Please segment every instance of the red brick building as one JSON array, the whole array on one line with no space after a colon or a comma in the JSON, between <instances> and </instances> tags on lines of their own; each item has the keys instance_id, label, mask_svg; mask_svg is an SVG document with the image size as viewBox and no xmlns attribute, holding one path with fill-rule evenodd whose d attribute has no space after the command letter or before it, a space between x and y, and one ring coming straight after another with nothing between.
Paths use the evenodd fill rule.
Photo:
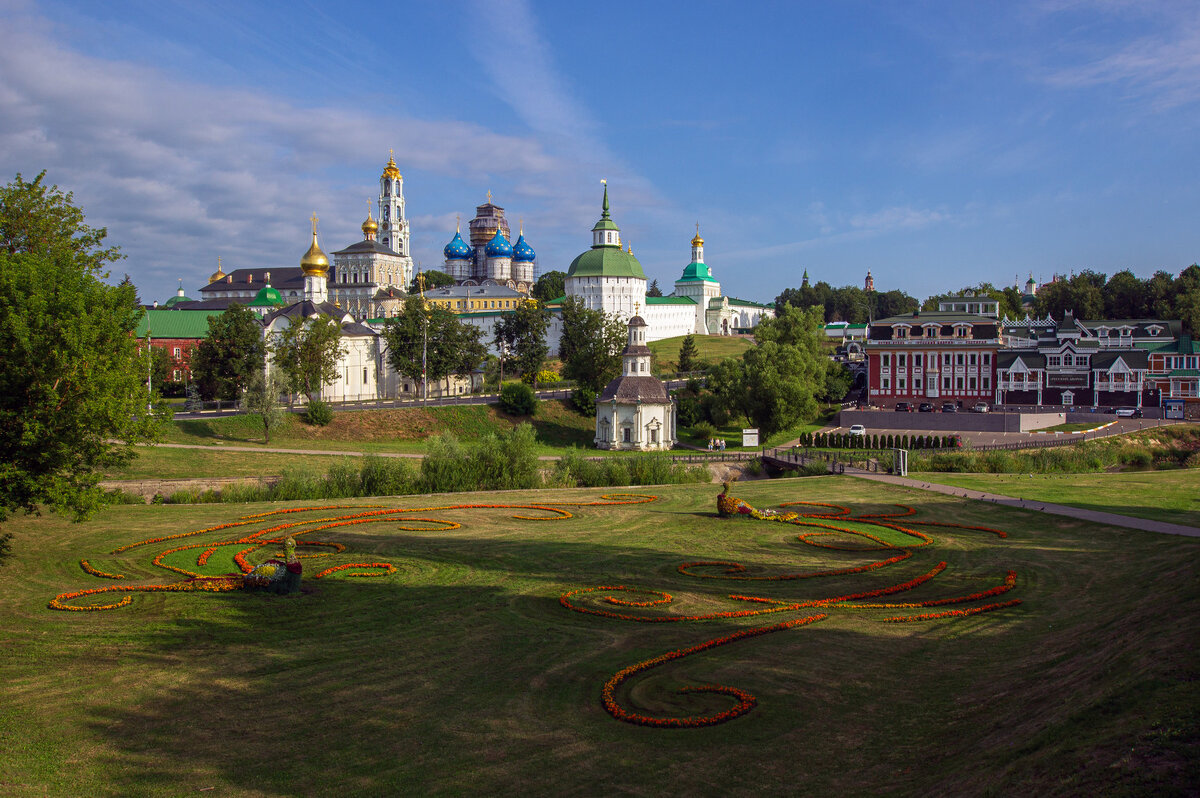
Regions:
<instances>
[{"instance_id":1,"label":"red brick building","mask_svg":"<svg viewBox=\"0 0 1200 798\"><path fill-rule=\"evenodd\" d=\"M979 402L992 403L994 395L997 353L1001 346L1000 325L997 319L978 315L937 311L885 318L871 323L865 348L868 362L869 404L890 409L898 401L940 403L949 401L966 408Z\"/></svg>"},{"instance_id":2,"label":"red brick building","mask_svg":"<svg viewBox=\"0 0 1200 798\"><path fill-rule=\"evenodd\" d=\"M135 334L141 342L149 336L151 346L166 351L172 360L171 379L177 382L190 380L190 358L198 343L207 336L209 317L220 315L222 311L203 311L148 309L140 321Z\"/></svg>"}]
</instances>

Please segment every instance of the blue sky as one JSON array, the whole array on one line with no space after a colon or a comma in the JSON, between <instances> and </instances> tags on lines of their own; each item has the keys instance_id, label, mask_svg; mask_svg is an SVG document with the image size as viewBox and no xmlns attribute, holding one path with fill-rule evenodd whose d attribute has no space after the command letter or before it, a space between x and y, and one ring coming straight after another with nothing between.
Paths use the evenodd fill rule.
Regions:
<instances>
[{"instance_id":1,"label":"blue sky","mask_svg":"<svg viewBox=\"0 0 1200 798\"><path fill-rule=\"evenodd\" d=\"M766 302L800 282L802 271L836 285L859 284L869 268L879 290L899 288L918 297L985 281L1000 285L1084 269L1177 272L1200 257L1200 3L1081 0L1046 2L608 2L600 4L545 2L173 3L0 0L0 166L5 180L46 170L129 257L115 271L130 273L146 301L170 297L180 277L192 297L221 258L227 268L295 266L308 246L308 216L316 211L326 252L358 241L367 198L377 199L379 174L392 148L404 178L416 259L438 268L457 213L468 219L489 190L538 252L540 270L563 269L588 245L606 177L616 219L648 274L667 290L689 260L689 241L699 221L709 263L727 294Z\"/></svg>"}]
</instances>

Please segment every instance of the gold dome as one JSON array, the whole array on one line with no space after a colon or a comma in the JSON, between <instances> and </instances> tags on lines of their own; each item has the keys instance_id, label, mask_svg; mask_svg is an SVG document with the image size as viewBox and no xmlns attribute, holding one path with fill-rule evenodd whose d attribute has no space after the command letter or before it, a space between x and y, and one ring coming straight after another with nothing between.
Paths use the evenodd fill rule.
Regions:
<instances>
[{"instance_id":1,"label":"gold dome","mask_svg":"<svg viewBox=\"0 0 1200 798\"><path fill-rule=\"evenodd\" d=\"M691 244L693 247L702 246L704 245L704 239L700 236L699 231L699 225L697 222L696 227L697 231L695 237L692 239Z\"/></svg>"},{"instance_id":2,"label":"gold dome","mask_svg":"<svg viewBox=\"0 0 1200 798\"><path fill-rule=\"evenodd\" d=\"M328 258L320 248L317 239L317 218L315 213L312 218L312 245L301 259L300 264L304 274L310 276L327 276L329 262Z\"/></svg>"},{"instance_id":3,"label":"gold dome","mask_svg":"<svg viewBox=\"0 0 1200 798\"><path fill-rule=\"evenodd\" d=\"M402 177L395 162L391 151L389 151L389 161L383 172L384 176L394 179L399 179Z\"/></svg>"},{"instance_id":4,"label":"gold dome","mask_svg":"<svg viewBox=\"0 0 1200 798\"><path fill-rule=\"evenodd\" d=\"M225 274L221 268L221 258L218 256L218 269L208 278L208 283L211 284L223 279L227 276Z\"/></svg>"},{"instance_id":5,"label":"gold dome","mask_svg":"<svg viewBox=\"0 0 1200 798\"><path fill-rule=\"evenodd\" d=\"M370 206L370 202L368 199L368 216L361 226L365 237L370 238L372 233L377 233L379 227L377 222L372 217Z\"/></svg>"}]
</instances>

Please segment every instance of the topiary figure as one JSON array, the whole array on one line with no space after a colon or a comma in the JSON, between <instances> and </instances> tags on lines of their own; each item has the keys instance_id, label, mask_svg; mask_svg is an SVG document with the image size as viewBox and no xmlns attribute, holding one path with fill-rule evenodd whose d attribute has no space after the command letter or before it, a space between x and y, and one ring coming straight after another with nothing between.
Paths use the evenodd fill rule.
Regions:
<instances>
[{"instance_id":1,"label":"topiary figure","mask_svg":"<svg viewBox=\"0 0 1200 798\"><path fill-rule=\"evenodd\" d=\"M249 573L244 575L243 580L244 587L249 590L263 590L277 594L290 594L299 592L303 567L295 553L296 542L289 536L285 542L286 557L283 561L273 558L257 566Z\"/></svg>"}]
</instances>

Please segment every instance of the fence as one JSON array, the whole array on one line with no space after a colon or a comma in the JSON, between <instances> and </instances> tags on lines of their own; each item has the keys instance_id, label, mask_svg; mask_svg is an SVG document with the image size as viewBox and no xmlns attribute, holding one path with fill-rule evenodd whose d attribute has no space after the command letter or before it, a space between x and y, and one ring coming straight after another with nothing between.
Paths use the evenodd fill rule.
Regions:
<instances>
[{"instance_id":1,"label":"fence","mask_svg":"<svg viewBox=\"0 0 1200 798\"><path fill-rule=\"evenodd\" d=\"M782 469L791 470L820 460L828 466L830 473L844 473L847 467L874 473L891 473L894 465L894 450L847 450L833 451L797 447L762 449L761 457L765 463Z\"/></svg>"}]
</instances>

